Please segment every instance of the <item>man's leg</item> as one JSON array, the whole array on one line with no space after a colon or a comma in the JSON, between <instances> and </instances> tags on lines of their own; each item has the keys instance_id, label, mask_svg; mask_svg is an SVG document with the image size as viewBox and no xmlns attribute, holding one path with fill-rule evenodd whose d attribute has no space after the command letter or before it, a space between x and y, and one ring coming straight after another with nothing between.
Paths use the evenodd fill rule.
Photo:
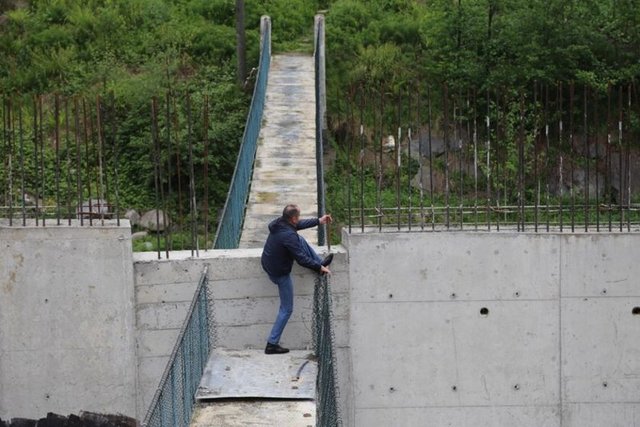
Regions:
<instances>
[{"instance_id":1,"label":"man's leg","mask_svg":"<svg viewBox=\"0 0 640 427\"><path fill-rule=\"evenodd\" d=\"M320 263L323 261L322 259L309 244L303 236L299 235L298 234L299 241L300 239L301 246L306 253L311 257L315 259Z\"/></svg>"},{"instance_id":2,"label":"man's leg","mask_svg":"<svg viewBox=\"0 0 640 427\"><path fill-rule=\"evenodd\" d=\"M280 338L293 310L293 283L290 275L284 275L286 276L270 277L273 282L279 286L280 306L277 317L270 334L268 341L269 344L276 345L280 342Z\"/></svg>"},{"instance_id":3,"label":"man's leg","mask_svg":"<svg viewBox=\"0 0 640 427\"><path fill-rule=\"evenodd\" d=\"M323 260L308 243L305 238L299 235L299 239L302 247L305 252L311 257L317 260L320 264L324 266L328 266L332 262L333 254L330 254Z\"/></svg>"}]
</instances>

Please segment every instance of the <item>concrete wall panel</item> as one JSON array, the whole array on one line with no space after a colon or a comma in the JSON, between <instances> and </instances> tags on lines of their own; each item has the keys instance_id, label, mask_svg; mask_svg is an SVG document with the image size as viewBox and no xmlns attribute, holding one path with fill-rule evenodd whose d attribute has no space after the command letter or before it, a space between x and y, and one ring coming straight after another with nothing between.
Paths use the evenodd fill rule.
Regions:
<instances>
[{"instance_id":1,"label":"concrete wall panel","mask_svg":"<svg viewBox=\"0 0 640 427\"><path fill-rule=\"evenodd\" d=\"M136 376L134 296L130 229L126 220L121 226L87 227L66 226L0 228L0 336L0 418L19 417L40 418L48 412L73 413L88 411L119 413L135 417Z\"/></svg>"},{"instance_id":2,"label":"concrete wall panel","mask_svg":"<svg viewBox=\"0 0 640 427\"><path fill-rule=\"evenodd\" d=\"M629 233L615 234L605 234L575 235L561 235L562 245L562 269L563 273L562 288L563 296L579 296L583 297L598 296L631 296L640 297L640 286L638 286L638 260L640 260L640 246L638 242L638 235Z\"/></svg>"},{"instance_id":3,"label":"concrete wall panel","mask_svg":"<svg viewBox=\"0 0 640 427\"><path fill-rule=\"evenodd\" d=\"M532 406L521 406L503 407L499 406L485 407L469 407L459 406L446 408L430 408L426 407L414 408L385 409L369 408L358 409L355 418L355 425L360 426L426 426L449 427L560 427L557 407Z\"/></svg>"},{"instance_id":4,"label":"concrete wall panel","mask_svg":"<svg viewBox=\"0 0 640 427\"><path fill-rule=\"evenodd\" d=\"M536 301L497 302L479 302L353 304L351 315L351 345L355 352L353 372L355 393L362 407L431 406L476 406L499 402L504 405L553 405L558 399L559 382L558 359L558 308L556 302ZM480 316L479 311L483 307L490 309L487 317ZM531 353L536 353L537 363L532 363ZM538 316L542 311L549 316Z\"/></svg>"},{"instance_id":5,"label":"concrete wall panel","mask_svg":"<svg viewBox=\"0 0 640 427\"><path fill-rule=\"evenodd\" d=\"M632 313L634 307L640 307L640 298L575 298L563 300L562 307L563 339L562 354L565 389L565 399L570 402L633 402L640 399L640 325L640 316Z\"/></svg>"},{"instance_id":6,"label":"concrete wall panel","mask_svg":"<svg viewBox=\"0 0 640 427\"><path fill-rule=\"evenodd\" d=\"M349 257L351 295L350 336L353 426L423 425L450 426L480 425L503 426L637 426L640 389L640 292L636 282L640 274L640 233L527 234L523 233L371 233L364 235L344 235ZM487 316L478 315L481 306L490 310Z\"/></svg>"},{"instance_id":7,"label":"concrete wall panel","mask_svg":"<svg viewBox=\"0 0 640 427\"><path fill-rule=\"evenodd\" d=\"M563 427L640 427L640 403L595 404L594 402L589 404L567 404L563 411Z\"/></svg>"},{"instance_id":8,"label":"concrete wall panel","mask_svg":"<svg viewBox=\"0 0 640 427\"><path fill-rule=\"evenodd\" d=\"M551 235L512 235L477 233L459 234L465 238L457 238L455 233L417 233L413 234L383 234L371 241L368 235L352 235L348 237L351 278L356 278L356 282L351 282L353 302L398 300L403 301L485 300L498 299L549 299L558 297L559 269L558 247Z\"/></svg>"}]
</instances>

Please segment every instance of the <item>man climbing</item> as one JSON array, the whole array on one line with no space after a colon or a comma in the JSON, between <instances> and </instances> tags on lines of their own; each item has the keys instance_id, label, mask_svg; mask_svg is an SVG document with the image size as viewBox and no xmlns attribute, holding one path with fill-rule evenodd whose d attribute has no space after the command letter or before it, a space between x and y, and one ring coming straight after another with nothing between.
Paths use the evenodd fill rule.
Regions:
<instances>
[{"instance_id":1,"label":"man climbing","mask_svg":"<svg viewBox=\"0 0 640 427\"><path fill-rule=\"evenodd\" d=\"M272 282L278 286L280 299L280 306L277 317L267 341L265 354L282 354L290 351L279 345L280 338L293 310L293 282L290 274L294 260L300 265L322 274L330 274L328 267L333 258L333 254L329 254L323 261L303 237L298 234L299 230L333 222L331 215L325 215L319 218L300 219L300 210L297 205L289 204L284 208L282 216L272 221L268 227L270 232L265 244L261 259L262 266Z\"/></svg>"}]
</instances>

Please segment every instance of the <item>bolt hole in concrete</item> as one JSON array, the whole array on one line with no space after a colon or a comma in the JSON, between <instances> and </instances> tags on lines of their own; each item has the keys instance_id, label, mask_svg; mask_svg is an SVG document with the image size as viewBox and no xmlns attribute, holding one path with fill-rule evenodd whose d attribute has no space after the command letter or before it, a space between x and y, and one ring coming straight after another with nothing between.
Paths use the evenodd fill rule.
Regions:
<instances>
[{"instance_id":1,"label":"bolt hole in concrete","mask_svg":"<svg viewBox=\"0 0 640 427\"><path fill-rule=\"evenodd\" d=\"M515 297L519 297L520 296L520 292L518 291L515 292Z\"/></svg>"},{"instance_id":2,"label":"bolt hole in concrete","mask_svg":"<svg viewBox=\"0 0 640 427\"><path fill-rule=\"evenodd\" d=\"M603 289L602 292L603 295L607 294L607 290L605 289Z\"/></svg>"},{"instance_id":3,"label":"bolt hole in concrete","mask_svg":"<svg viewBox=\"0 0 640 427\"><path fill-rule=\"evenodd\" d=\"M451 293L450 297L453 299L455 299L457 297L456 293Z\"/></svg>"},{"instance_id":4,"label":"bolt hole in concrete","mask_svg":"<svg viewBox=\"0 0 640 427\"><path fill-rule=\"evenodd\" d=\"M453 386L452 387L452 391L456 392L457 390L457 386L455 385Z\"/></svg>"},{"instance_id":5,"label":"bolt hole in concrete","mask_svg":"<svg viewBox=\"0 0 640 427\"><path fill-rule=\"evenodd\" d=\"M637 306L632 309L632 314L635 315L640 315L640 307Z\"/></svg>"},{"instance_id":6,"label":"bolt hole in concrete","mask_svg":"<svg viewBox=\"0 0 640 427\"><path fill-rule=\"evenodd\" d=\"M602 384L604 388L607 388L608 387L608 383L605 381L606 382L602 382L604 383Z\"/></svg>"},{"instance_id":7,"label":"bolt hole in concrete","mask_svg":"<svg viewBox=\"0 0 640 427\"><path fill-rule=\"evenodd\" d=\"M520 390L520 386L519 384L515 384L513 388L517 391Z\"/></svg>"},{"instance_id":8,"label":"bolt hole in concrete","mask_svg":"<svg viewBox=\"0 0 640 427\"><path fill-rule=\"evenodd\" d=\"M489 313L489 309L485 307L482 307L480 310L480 315L484 317L487 317Z\"/></svg>"},{"instance_id":9,"label":"bolt hole in concrete","mask_svg":"<svg viewBox=\"0 0 640 427\"><path fill-rule=\"evenodd\" d=\"M393 299L393 294L390 293L388 297L391 299L392 297Z\"/></svg>"},{"instance_id":10,"label":"bolt hole in concrete","mask_svg":"<svg viewBox=\"0 0 640 427\"><path fill-rule=\"evenodd\" d=\"M392 394L394 392L397 390L393 387L390 387L389 390Z\"/></svg>"}]
</instances>

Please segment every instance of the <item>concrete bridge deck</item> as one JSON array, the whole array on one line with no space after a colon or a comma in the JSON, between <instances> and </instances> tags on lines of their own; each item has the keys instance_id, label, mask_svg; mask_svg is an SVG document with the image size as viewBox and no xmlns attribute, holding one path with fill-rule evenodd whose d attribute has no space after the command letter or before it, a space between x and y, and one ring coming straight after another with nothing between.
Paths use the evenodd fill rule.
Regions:
<instances>
[{"instance_id":1,"label":"concrete bridge deck","mask_svg":"<svg viewBox=\"0 0 640 427\"><path fill-rule=\"evenodd\" d=\"M280 215L284 206L289 203L294 203L300 206L303 218L317 215L317 188L315 126L315 83L314 60L312 56L291 54L273 55L271 62L262 124L258 144L250 194L239 248L249 248L262 247L268 233L267 226L270 220ZM313 228L302 233L310 243L317 243L317 230Z\"/></svg>"},{"instance_id":2,"label":"concrete bridge deck","mask_svg":"<svg viewBox=\"0 0 640 427\"><path fill-rule=\"evenodd\" d=\"M318 366L309 351L295 350L283 355L266 355L260 350L236 350L216 349L209 360L196 395L198 404L191 421L191 427L279 426L284 427L301 427L314 426L316 413L315 394L315 384Z\"/></svg>"}]
</instances>

